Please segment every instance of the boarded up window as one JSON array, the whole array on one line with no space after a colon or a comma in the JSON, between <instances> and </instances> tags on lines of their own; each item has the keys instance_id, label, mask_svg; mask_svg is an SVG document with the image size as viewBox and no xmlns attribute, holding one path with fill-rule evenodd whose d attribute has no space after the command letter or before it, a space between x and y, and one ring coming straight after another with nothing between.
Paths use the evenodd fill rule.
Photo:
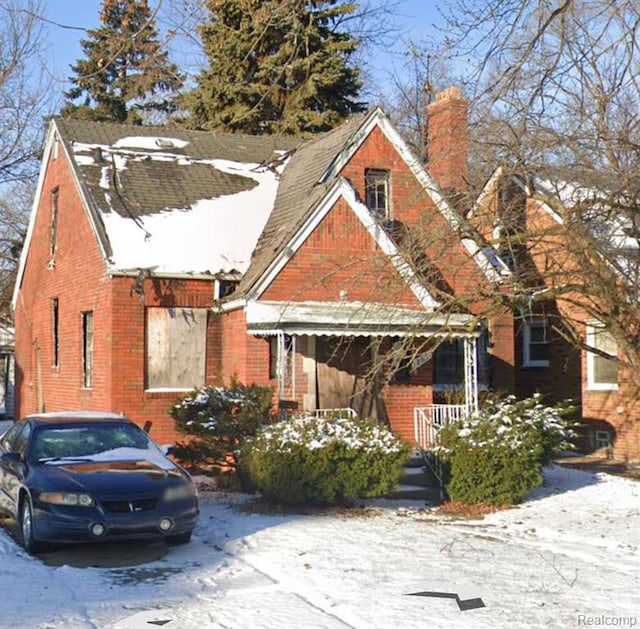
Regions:
<instances>
[{"instance_id":1,"label":"boarded up window","mask_svg":"<svg viewBox=\"0 0 640 629\"><path fill-rule=\"evenodd\" d=\"M164 388L188 389L203 385L205 381L205 358L207 309L181 308L146 308L146 327L147 389Z\"/></svg>"}]
</instances>

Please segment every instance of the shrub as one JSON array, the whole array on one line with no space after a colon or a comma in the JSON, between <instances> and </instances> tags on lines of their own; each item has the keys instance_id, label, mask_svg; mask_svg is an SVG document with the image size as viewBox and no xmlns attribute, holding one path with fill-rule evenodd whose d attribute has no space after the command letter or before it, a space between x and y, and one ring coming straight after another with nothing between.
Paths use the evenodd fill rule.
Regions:
<instances>
[{"instance_id":1,"label":"shrub","mask_svg":"<svg viewBox=\"0 0 640 629\"><path fill-rule=\"evenodd\" d=\"M247 386L234 381L228 388L220 387L205 387L197 388L180 399L170 410L178 432L190 438L175 445L175 454L181 461L191 465L210 464L235 466L237 462L237 453L246 438L255 435L259 427L270 422L272 414L272 405L273 393L271 388L254 385Z\"/></svg>"},{"instance_id":2,"label":"shrub","mask_svg":"<svg viewBox=\"0 0 640 629\"><path fill-rule=\"evenodd\" d=\"M568 402L553 407L543 406L540 394L518 402L513 396L500 400L488 400L484 408L468 419L452 423L440 430L436 452L444 464L447 493L452 500L472 504L504 505L517 503L532 489L540 485L542 481L541 469L560 451L571 447L571 438L575 437L572 428L566 418L574 409Z\"/></svg>"},{"instance_id":3,"label":"shrub","mask_svg":"<svg viewBox=\"0 0 640 629\"><path fill-rule=\"evenodd\" d=\"M358 497L374 497L384 495L397 484L410 451L410 447L373 420L351 419L338 417L322 418L299 417L262 429L254 439L248 440L242 451L241 462L253 484L269 501L285 504L335 504Z\"/></svg>"}]
</instances>

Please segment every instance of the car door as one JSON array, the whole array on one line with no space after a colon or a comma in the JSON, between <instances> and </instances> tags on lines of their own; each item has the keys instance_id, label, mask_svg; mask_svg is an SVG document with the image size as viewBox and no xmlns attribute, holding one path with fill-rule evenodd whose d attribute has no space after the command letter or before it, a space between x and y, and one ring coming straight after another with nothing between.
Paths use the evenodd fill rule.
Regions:
<instances>
[{"instance_id":1,"label":"car door","mask_svg":"<svg viewBox=\"0 0 640 629\"><path fill-rule=\"evenodd\" d=\"M19 454L22 460L2 458L0 462L0 509L15 517L20 487L24 479L26 468L24 459L31 432L31 426L24 420L13 425L0 441L0 454Z\"/></svg>"}]
</instances>

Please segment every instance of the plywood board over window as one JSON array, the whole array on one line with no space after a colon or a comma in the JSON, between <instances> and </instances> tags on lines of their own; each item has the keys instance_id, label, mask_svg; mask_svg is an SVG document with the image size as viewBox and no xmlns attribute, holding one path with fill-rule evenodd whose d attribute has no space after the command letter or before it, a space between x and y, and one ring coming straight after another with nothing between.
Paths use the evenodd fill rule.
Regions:
<instances>
[{"instance_id":1,"label":"plywood board over window","mask_svg":"<svg viewBox=\"0 0 640 629\"><path fill-rule=\"evenodd\" d=\"M151 307L146 309L146 356L147 360L146 389L174 389L187 390L205 383L205 374L207 309L193 308L169 308Z\"/></svg>"}]
</instances>

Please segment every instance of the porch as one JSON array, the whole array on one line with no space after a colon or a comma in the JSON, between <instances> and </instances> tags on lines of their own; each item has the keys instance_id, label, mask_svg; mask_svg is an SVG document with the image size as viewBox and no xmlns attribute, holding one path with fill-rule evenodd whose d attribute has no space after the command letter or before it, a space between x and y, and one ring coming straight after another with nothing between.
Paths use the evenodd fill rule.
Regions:
<instances>
[{"instance_id":1,"label":"porch","mask_svg":"<svg viewBox=\"0 0 640 629\"><path fill-rule=\"evenodd\" d=\"M388 424L394 432L421 450L430 445L439 426L450 418L460 417L477 409L479 382L484 372L486 347L484 340L485 328L470 315L419 311L387 305L346 302L332 303L305 302L299 303L249 302L246 307L247 333L269 341L270 377L275 386L281 410L289 413L302 412L322 415L326 409L351 408L357 416L371 417ZM437 396L452 396L462 404L437 404Z\"/></svg>"}]
</instances>

